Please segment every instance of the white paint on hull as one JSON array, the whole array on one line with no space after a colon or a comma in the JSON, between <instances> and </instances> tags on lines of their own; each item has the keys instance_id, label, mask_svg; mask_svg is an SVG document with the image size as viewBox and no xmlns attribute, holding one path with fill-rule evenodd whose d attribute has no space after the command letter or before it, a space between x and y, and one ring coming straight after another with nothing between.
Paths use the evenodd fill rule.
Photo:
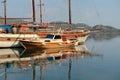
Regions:
<instances>
[{"instance_id":1,"label":"white paint on hull","mask_svg":"<svg viewBox=\"0 0 120 80\"><path fill-rule=\"evenodd\" d=\"M21 46L19 42L20 41L0 41L0 46L1 48L10 47L20 47Z\"/></svg>"},{"instance_id":2,"label":"white paint on hull","mask_svg":"<svg viewBox=\"0 0 120 80\"><path fill-rule=\"evenodd\" d=\"M12 38L10 37L18 39L16 38L23 38L21 39L26 38L31 38L31 39L35 38L39 38L40 37L36 34L0 34L0 38ZM9 41L5 40L7 41L0 41L0 48L11 47L20 47L21 45L19 42L19 40L15 41Z\"/></svg>"},{"instance_id":3,"label":"white paint on hull","mask_svg":"<svg viewBox=\"0 0 120 80\"><path fill-rule=\"evenodd\" d=\"M79 37L77 38L78 42L85 42L88 37L88 35L87 35L83 37Z\"/></svg>"}]
</instances>

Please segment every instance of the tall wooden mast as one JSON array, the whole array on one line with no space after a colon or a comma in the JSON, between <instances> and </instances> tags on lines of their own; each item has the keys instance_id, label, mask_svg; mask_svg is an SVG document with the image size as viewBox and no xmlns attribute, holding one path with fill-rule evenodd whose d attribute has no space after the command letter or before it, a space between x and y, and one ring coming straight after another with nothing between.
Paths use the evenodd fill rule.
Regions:
<instances>
[{"instance_id":1,"label":"tall wooden mast","mask_svg":"<svg viewBox=\"0 0 120 80\"><path fill-rule=\"evenodd\" d=\"M6 0L4 0L4 25L6 25L7 24L6 19Z\"/></svg>"},{"instance_id":2,"label":"tall wooden mast","mask_svg":"<svg viewBox=\"0 0 120 80\"><path fill-rule=\"evenodd\" d=\"M68 4L69 12L69 23L70 29L72 27L72 23L71 14L71 0L68 0Z\"/></svg>"},{"instance_id":3,"label":"tall wooden mast","mask_svg":"<svg viewBox=\"0 0 120 80\"><path fill-rule=\"evenodd\" d=\"M33 22L36 22L36 18L35 11L35 0L32 0L32 4L33 16Z\"/></svg>"},{"instance_id":4,"label":"tall wooden mast","mask_svg":"<svg viewBox=\"0 0 120 80\"><path fill-rule=\"evenodd\" d=\"M40 26L42 23L42 0L40 0Z\"/></svg>"}]
</instances>

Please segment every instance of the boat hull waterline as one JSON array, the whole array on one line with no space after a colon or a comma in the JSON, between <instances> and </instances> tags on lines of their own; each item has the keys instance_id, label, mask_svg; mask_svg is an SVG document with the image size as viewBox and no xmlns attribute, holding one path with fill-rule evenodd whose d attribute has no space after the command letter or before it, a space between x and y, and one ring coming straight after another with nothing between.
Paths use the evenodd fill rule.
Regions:
<instances>
[{"instance_id":1,"label":"boat hull waterline","mask_svg":"<svg viewBox=\"0 0 120 80\"><path fill-rule=\"evenodd\" d=\"M46 43L42 42L44 43L40 42L36 42L24 41L19 42L25 47L23 48L39 48L43 49L52 48L56 48L69 47L73 46L75 43L74 42L68 43Z\"/></svg>"}]
</instances>

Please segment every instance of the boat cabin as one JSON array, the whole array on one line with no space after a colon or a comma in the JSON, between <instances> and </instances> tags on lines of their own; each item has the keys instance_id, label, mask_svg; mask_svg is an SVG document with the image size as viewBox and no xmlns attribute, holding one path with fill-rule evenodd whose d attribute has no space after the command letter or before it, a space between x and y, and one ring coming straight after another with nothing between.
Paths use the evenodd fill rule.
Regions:
<instances>
[{"instance_id":1,"label":"boat cabin","mask_svg":"<svg viewBox=\"0 0 120 80\"><path fill-rule=\"evenodd\" d=\"M51 38L52 40L56 40L67 41L66 36L65 35L61 35L57 34L58 35L54 34L48 34L46 37L45 43L46 42L50 42Z\"/></svg>"}]
</instances>

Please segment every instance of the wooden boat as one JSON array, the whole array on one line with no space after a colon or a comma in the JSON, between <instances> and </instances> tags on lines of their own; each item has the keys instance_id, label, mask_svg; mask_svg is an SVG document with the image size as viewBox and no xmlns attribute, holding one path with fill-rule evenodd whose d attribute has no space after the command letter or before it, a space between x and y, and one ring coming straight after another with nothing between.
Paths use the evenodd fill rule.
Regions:
<instances>
[{"instance_id":1,"label":"wooden boat","mask_svg":"<svg viewBox=\"0 0 120 80\"><path fill-rule=\"evenodd\" d=\"M45 38L47 34L51 34L52 32L52 34L61 33L65 35L67 40L70 39L74 39L74 38L78 40L80 43L84 43L87 38L91 32L92 31L87 30L89 31L83 30L61 30L59 29L58 31L53 27L54 30L46 30L50 28L50 26L46 25L41 25L43 23L41 19L40 25L34 25L32 24L33 25L28 24L22 25L24 24L9 26L11 25L6 25L6 16L5 18L5 22L4 20L5 25L0 25L0 28L3 28L1 29L0 30L1 33L0 34L0 48L17 47L21 47L21 43L20 45L19 40L31 40L32 38L36 38L41 37ZM72 24L71 19L68 20L70 20L68 24L71 26ZM35 17L34 15L33 18L34 19L33 22L35 22ZM7 1L4 1L4 6L6 2ZM33 12L34 14L35 15L35 12ZM72 15L70 15L69 18L71 18L70 16ZM41 2L40 4L42 4ZM42 7L41 5L40 7ZM41 9L40 11L42 11Z\"/></svg>"},{"instance_id":2,"label":"wooden boat","mask_svg":"<svg viewBox=\"0 0 120 80\"><path fill-rule=\"evenodd\" d=\"M49 34L45 37L47 38L42 38L30 40L20 40L21 46L22 44L24 48L38 48L42 49L51 48L57 48L66 47L70 47L76 45L78 43L77 39L67 39L65 35L59 34Z\"/></svg>"},{"instance_id":3,"label":"wooden boat","mask_svg":"<svg viewBox=\"0 0 120 80\"><path fill-rule=\"evenodd\" d=\"M30 33L32 32L28 32L34 28L35 33L41 37L44 37L45 38L47 34L52 34L50 33L54 34L58 33L63 34L65 35L67 39L71 39L76 38L78 40L79 40L80 43L84 43L89 35L89 33L90 35L92 31L88 30L80 29L75 30L71 30L71 27L72 29L72 25L71 10L71 0L68 0L68 4L69 8L68 7L69 15L69 22L65 24L69 25L69 28L70 30L66 29L67 28L61 29L62 28L58 29L53 26L49 25L49 23L43 22L42 17L42 3L43 5L42 0L40 0L40 25L35 25L37 26L33 25L28 24L30 25L20 25L26 29L30 29L30 30L26 32ZM34 5L34 0L33 1L32 5L33 9L33 22L37 21L34 19L36 18L35 15L35 5L34 7L35 3Z\"/></svg>"}]
</instances>

